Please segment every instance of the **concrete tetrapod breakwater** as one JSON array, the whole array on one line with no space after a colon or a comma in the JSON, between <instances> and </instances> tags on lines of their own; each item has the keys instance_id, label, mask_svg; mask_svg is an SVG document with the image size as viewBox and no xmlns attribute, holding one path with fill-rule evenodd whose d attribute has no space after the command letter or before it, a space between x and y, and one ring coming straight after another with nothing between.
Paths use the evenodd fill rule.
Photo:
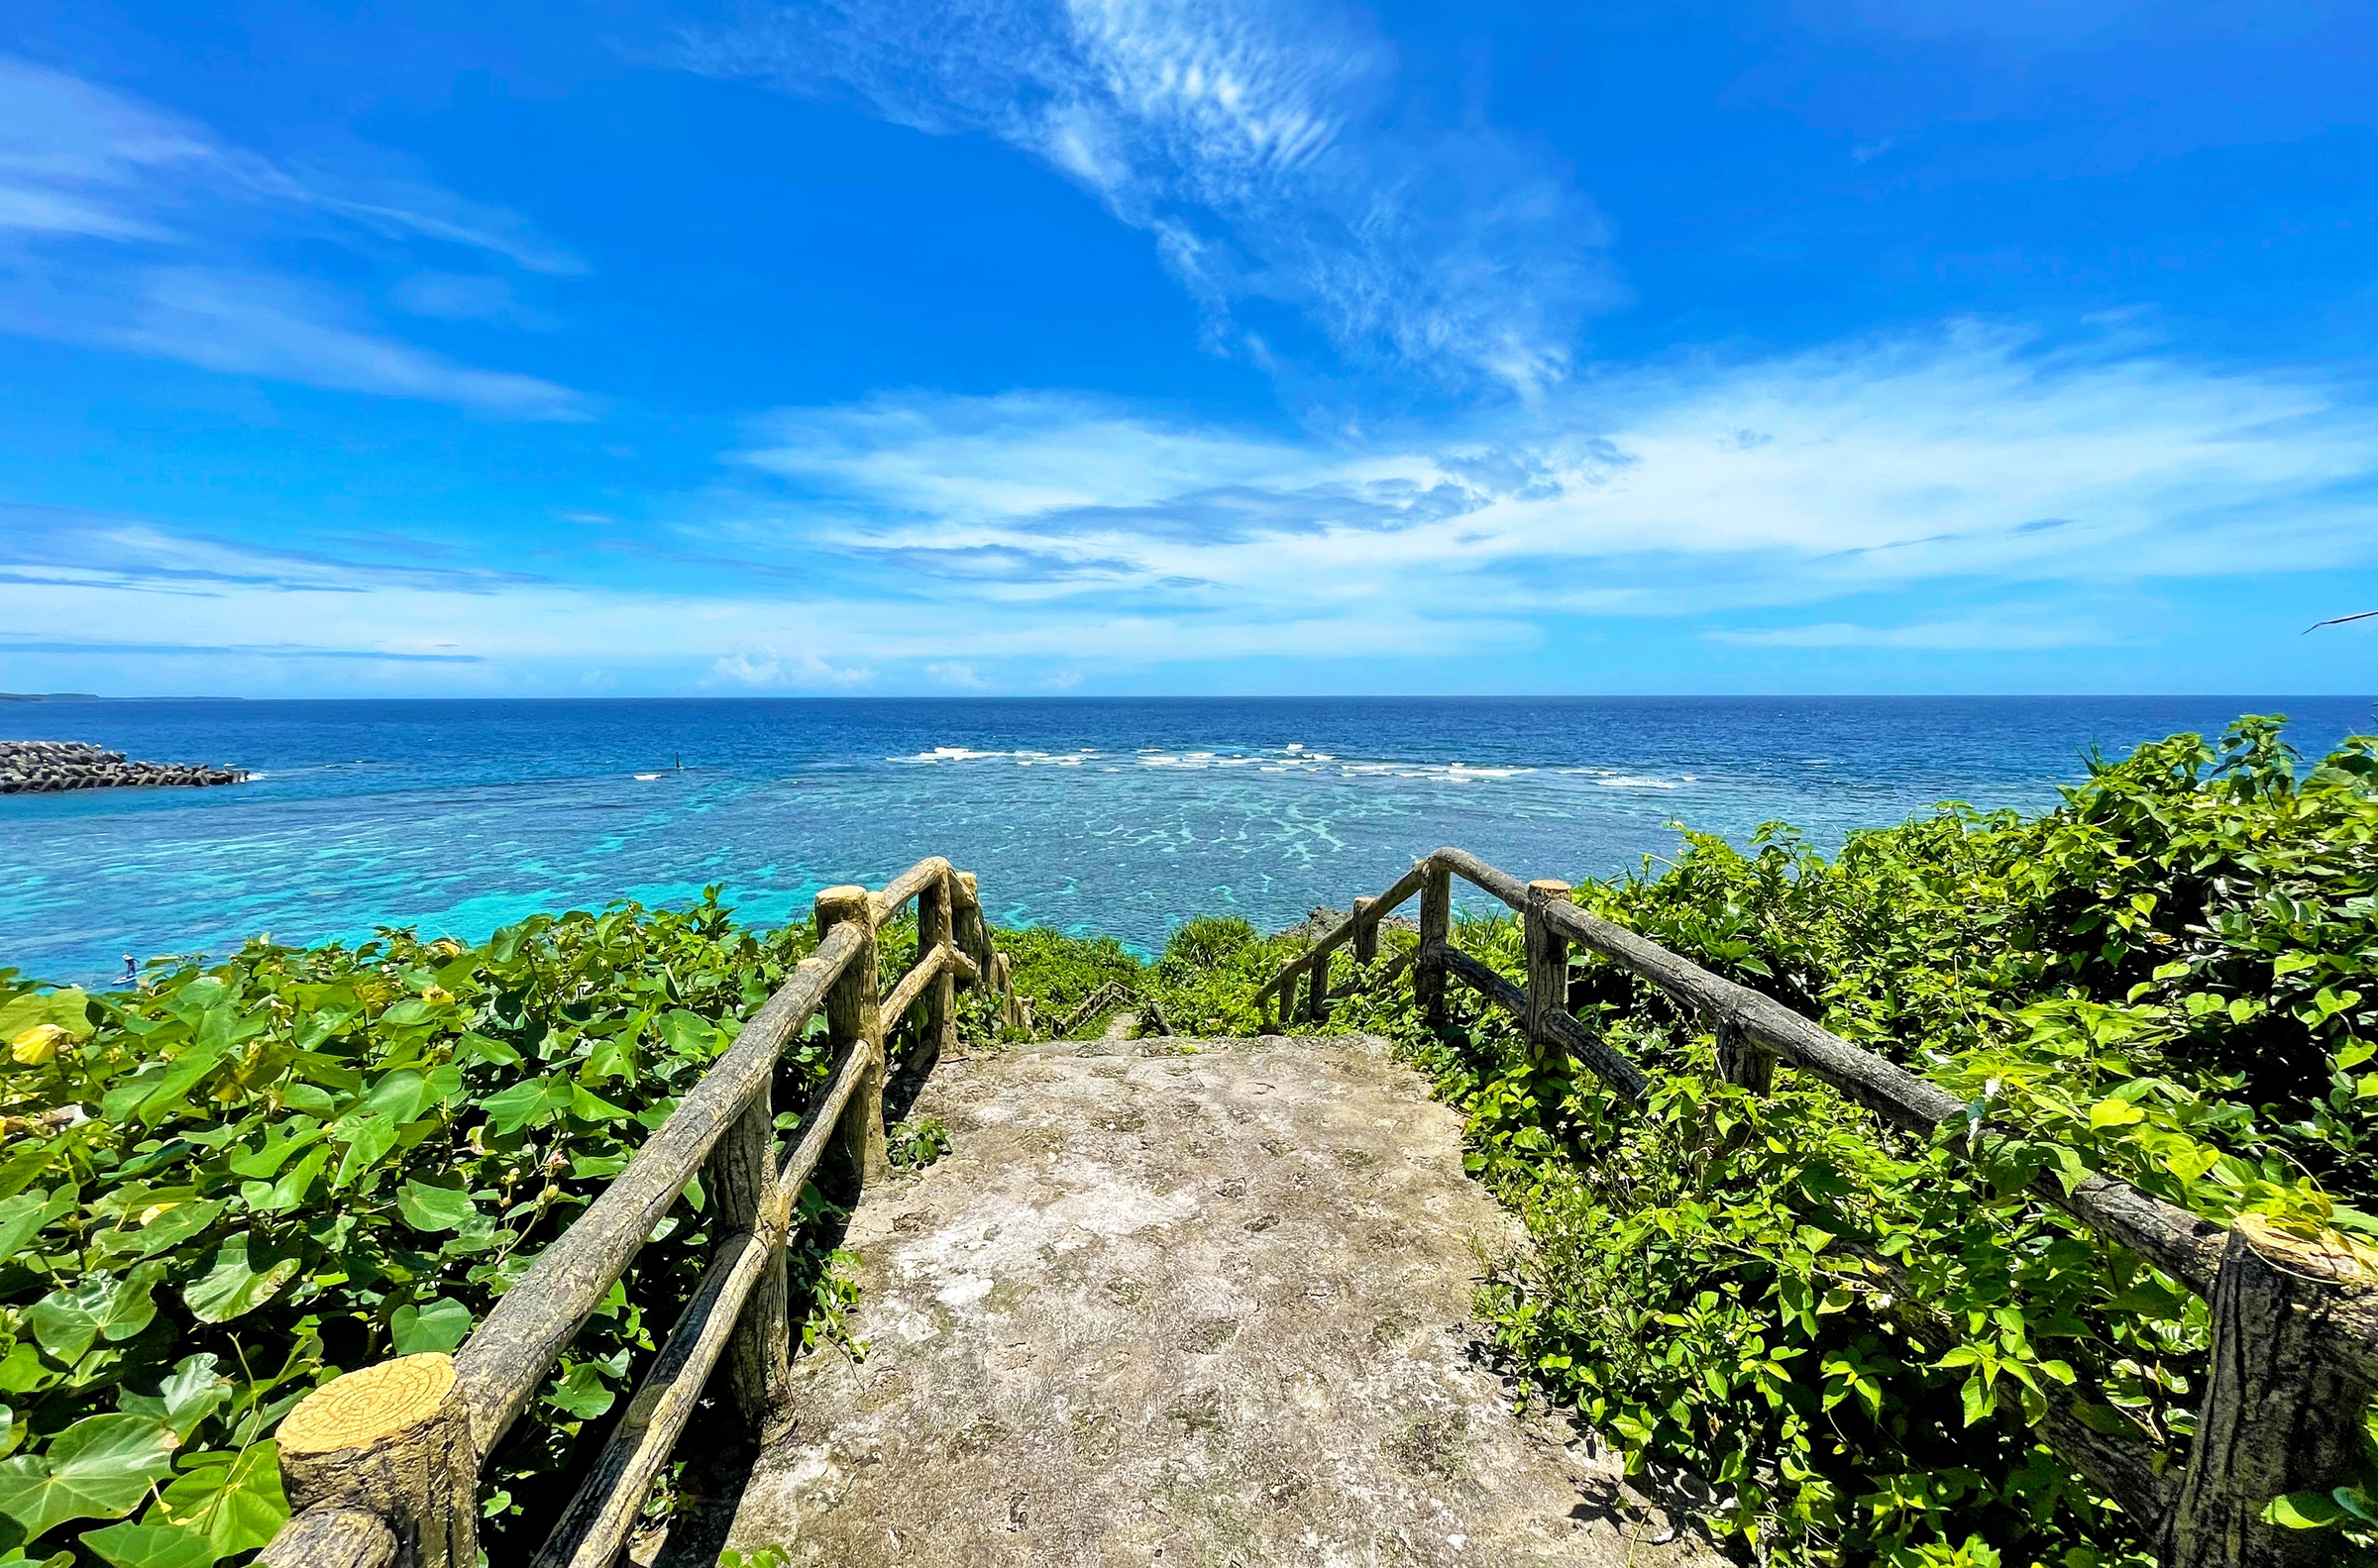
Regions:
<instances>
[{"instance_id":1,"label":"concrete tetrapod breakwater","mask_svg":"<svg viewBox=\"0 0 2378 1568\"><path fill-rule=\"evenodd\" d=\"M88 743L41 741L0 741L0 794L115 787L201 786L246 783L250 775L245 771L223 767L130 761L120 752L112 752Z\"/></svg>"}]
</instances>

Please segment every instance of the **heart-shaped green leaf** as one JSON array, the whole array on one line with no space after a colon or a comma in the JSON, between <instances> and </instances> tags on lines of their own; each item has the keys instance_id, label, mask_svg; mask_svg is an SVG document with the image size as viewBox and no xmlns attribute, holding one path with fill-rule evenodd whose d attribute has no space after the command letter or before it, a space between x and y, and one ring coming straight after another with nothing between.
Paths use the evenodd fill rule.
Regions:
<instances>
[{"instance_id":1,"label":"heart-shaped green leaf","mask_svg":"<svg viewBox=\"0 0 2378 1568\"><path fill-rule=\"evenodd\" d=\"M185 1357L173 1371L147 1388L127 1385L117 1401L124 1412L148 1415L165 1425L181 1441L186 1442L195 1428L231 1397L235 1385L218 1370L218 1358L211 1353Z\"/></svg>"},{"instance_id":2,"label":"heart-shaped green leaf","mask_svg":"<svg viewBox=\"0 0 2378 1568\"><path fill-rule=\"evenodd\" d=\"M408 1305L395 1309L390 1321L392 1346L397 1354L405 1355L427 1352L452 1352L464 1341L473 1326L471 1311L465 1305L450 1298L443 1298L423 1306Z\"/></svg>"},{"instance_id":3,"label":"heart-shaped green leaf","mask_svg":"<svg viewBox=\"0 0 2378 1568\"><path fill-rule=\"evenodd\" d=\"M49 1294L25 1315L43 1349L61 1362L75 1362L99 1339L117 1343L138 1333L154 1319L157 1309L151 1294L165 1277L162 1265L146 1261L122 1276L90 1275L71 1287Z\"/></svg>"},{"instance_id":4,"label":"heart-shaped green leaf","mask_svg":"<svg viewBox=\"0 0 2378 1568\"><path fill-rule=\"evenodd\" d=\"M183 1288L183 1299L194 1316L204 1322L226 1322L266 1303L302 1270L302 1260L297 1254L244 1233L229 1237L218 1247L204 1275Z\"/></svg>"},{"instance_id":5,"label":"heart-shaped green leaf","mask_svg":"<svg viewBox=\"0 0 2378 1568\"><path fill-rule=\"evenodd\" d=\"M405 1222L417 1231L433 1232L459 1230L480 1216L467 1191L432 1184L416 1179L407 1179L397 1198L397 1206Z\"/></svg>"},{"instance_id":6,"label":"heart-shaped green leaf","mask_svg":"<svg viewBox=\"0 0 2378 1568\"><path fill-rule=\"evenodd\" d=\"M168 1524L127 1523L111 1525L81 1534L80 1542L113 1568L211 1568L220 1555L202 1532Z\"/></svg>"},{"instance_id":7,"label":"heart-shaped green leaf","mask_svg":"<svg viewBox=\"0 0 2378 1568\"><path fill-rule=\"evenodd\" d=\"M231 1555L267 1544L291 1515L279 1479L276 1445L269 1439L237 1452L204 1455L167 1487L143 1522L154 1524L168 1522L199 1535L218 1557Z\"/></svg>"},{"instance_id":8,"label":"heart-shaped green leaf","mask_svg":"<svg viewBox=\"0 0 2378 1568\"><path fill-rule=\"evenodd\" d=\"M20 1455L0 1462L0 1510L23 1525L29 1538L37 1538L56 1524L81 1517L114 1518L129 1513L147 1494L152 1484L171 1471L170 1434L162 1423L149 1416L119 1413L87 1417L66 1428L40 1454Z\"/></svg>"}]
</instances>

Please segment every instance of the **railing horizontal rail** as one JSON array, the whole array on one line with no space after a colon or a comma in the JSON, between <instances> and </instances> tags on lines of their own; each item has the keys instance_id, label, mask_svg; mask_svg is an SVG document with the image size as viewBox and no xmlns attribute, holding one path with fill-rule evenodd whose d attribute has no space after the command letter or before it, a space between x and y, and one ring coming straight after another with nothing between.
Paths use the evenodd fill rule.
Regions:
<instances>
[{"instance_id":1,"label":"railing horizontal rail","mask_svg":"<svg viewBox=\"0 0 2378 1568\"><path fill-rule=\"evenodd\" d=\"M1639 1106L1648 1098L1650 1084L1643 1072L1564 1009L1551 1009L1545 1017L1555 1040L1625 1098ZM1443 962L1460 978L1510 1011L1525 1017L1528 1003L1524 990L1481 961L1450 947L1443 952Z\"/></svg>"},{"instance_id":2,"label":"railing horizontal rail","mask_svg":"<svg viewBox=\"0 0 2378 1568\"><path fill-rule=\"evenodd\" d=\"M307 1568L393 1568L398 1558L398 1542L389 1524L377 1514L358 1508L317 1508L297 1515L283 1527L257 1561L268 1568L276 1565Z\"/></svg>"},{"instance_id":3,"label":"railing horizontal rail","mask_svg":"<svg viewBox=\"0 0 2378 1568\"><path fill-rule=\"evenodd\" d=\"M1420 891L1428 872L1429 861L1423 858L1362 912L1346 915L1315 941L1306 952L1280 971L1258 991L1252 1000L1259 1005L1315 964L1325 961L1334 950L1355 936L1359 924L1375 924L1393 909Z\"/></svg>"},{"instance_id":4,"label":"railing horizontal rail","mask_svg":"<svg viewBox=\"0 0 2378 1568\"><path fill-rule=\"evenodd\" d=\"M1570 939L1643 979L1715 1023L1726 1024L1904 1130L1930 1135L1944 1124L1967 1121L1969 1105L1933 1083L1832 1033L1772 997L1724 979L1644 937L1565 901L1549 904L1544 918ZM2030 1186L2034 1195L2143 1257L2202 1296L2210 1296L2226 1233L2222 1226L2117 1180L2092 1174L2068 1194L2056 1174L2043 1171ZM1528 906L1524 883L1462 851L1447 847L1429 857L1522 913ZM1988 1138L1969 1143L1969 1152L1980 1153L1990 1145Z\"/></svg>"},{"instance_id":5,"label":"railing horizontal rail","mask_svg":"<svg viewBox=\"0 0 2378 1568\"><path fill-rule=\"evenodd\" d=\"M951 869L947 860L937 855L921 860L895 879L882 889L870 895L871 915L874 923L881 925L911 899L950 875Z\"/></svg>"},{"instance_id":6,"label":"railing horizontal rail","mask_svg":"<svg viewBox=\"0 0 2378 1568\"><path fill-rule=\"evenodd\" d=\"M922 1004L911 1064L955 1041L951 986L1007 969L982 917L976 882L936 855L920 861L880 889L829 888L816 897L817 943L617 1175L506 1292L454 1356L414 1355L349 1374L309 1396L282 1425L281 1474L295 1513L258 1560L270 1568L476 1568L476 1472L533 1399L549 1371L697 1174L708 1168L713 1251L697 1289L612 1431L604 1450L534 1561L538 1568L594 1568L613 1562L712 1374L726 1381L739 1416L764 1429L782 1409L789 1380L785 1245L802 1189L834 1149L847 1181L870 1182L886 1168L882 1108L888 1032ZM771 1098L774 1073L787 1048L822 1010L835 1062L778 1161ZM918 901L918 958L880 999L877 929L912 899ZM301 1424L309 1447L286 1441Z\"/></svg>"},{"instance_id":7,"label":"railing horizontal rail","mask_svg":"<svg viewBox=\"0 0 2378 1568\"><path fill-rule=\"evenodd\" d=\"M900 1018L922 994L927 985L938 978L948 967L954 950L946 947L934 947L921 957L885 997L881 1005L883 1015L890 1020Z\"/></svg>"}]
</instances>

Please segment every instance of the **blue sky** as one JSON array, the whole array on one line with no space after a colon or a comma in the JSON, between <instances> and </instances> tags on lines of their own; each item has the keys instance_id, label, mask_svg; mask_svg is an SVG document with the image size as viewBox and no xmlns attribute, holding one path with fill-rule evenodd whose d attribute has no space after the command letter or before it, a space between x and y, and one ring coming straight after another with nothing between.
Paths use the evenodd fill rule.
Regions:
<instances>
[{"instance_id":1,"label":"blue sky","mask_svg":"<svg viewBox=\"0 0 2378 1568\"><path fill-rule=\"evenodd\" d=\"M2378 621L2299 636L2310 621L2378 604L2378 17L2352 4L1796 0L1699 5L983 4L968 0L683 7L636 0L385 7L19 0L0 19L0 689L274 695L1514 691L2367 691Z\"/></svg>"}]
</instances>

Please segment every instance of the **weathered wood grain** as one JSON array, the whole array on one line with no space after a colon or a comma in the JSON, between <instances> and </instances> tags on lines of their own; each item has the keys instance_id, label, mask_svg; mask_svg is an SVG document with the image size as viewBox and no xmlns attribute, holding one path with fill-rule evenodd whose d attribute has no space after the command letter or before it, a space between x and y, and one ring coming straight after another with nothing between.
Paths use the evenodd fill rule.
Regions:
<instances>
[{"instance_id":1,"label":"weathered wood grain","mask_svg":"<svg viewBox=\"0 0 2378 1568\"><path fill-rule=\"evenodd\" d=\"M1353 901L1349 919L1355 962L1366 967L1375 960L1377 955L1379 920L1374 911L1378 900L1368 896L1356 896Z\"/></svg>"},{"instance_id":2,"label":"weathered wood grain","mask_svg":"<svg viewBox=\"0 0 2378 1568\"><path fill-rule=\"evenodd\" d=\"M857 931L860 943L824 998L829 1044L838 1051L847 1046L858 1049L864 1062L859 1087L845 1112L839 1135L840 1163L850 1183L860 1190L882 1179L889 1169L882 1105L886 1069L883 1018L879 998L878 952L867 889L853 886L824 889L815 896L814 917L820 938L847 928Z\"/></svg>"},{"instance_id":3,"label":"weathered wood grain","mask_svg":"<svg viewBox=\"0 0 2378 1568\"><path fill-rule=\"evenodd\" d=\"M931 856L919 861L896 878L881 890L869 894L869 914L871 923L880 926L912 898L916 897L927 888L951 875L952 869L945 857Z\"/></svg>"},{"instance_id":4,"label":"weathered wood grain","mask_svg":"<svg viewBox=\"0 0 2378 1568\"><path fill-rule=\"evenodd\" d=\"M1739 1024L1731 1020L1719 1018L1713 1024L1716 1058L1720 1076L1728 1083L1760 1095L1772 1092L1776 1055L1763 1045L1750 1038Z\"/></svg>"},{"instance_id":5,"label":"weathered wood grain","mask_svg":"<svg viewBox=\"0 0 2378 1568\"><path fill-rule=\"evenodd\" d=\"M879 1004L879 1012L887 1030L896 1025L946 972L950 948L936 946L924 949L918 961Z\"/></svg>"},{"instance_id":6,"label":"weathered wood grain","mask_svg":"<svg viewBox=\"0 0 2378 1568\"><path fill-rule=\"evenodd\" d=\"M793 1133L782 1164L772 1164L766 1193L751 1213L749 1227L730 1232L716 1248L696 1296L678 1321L596 1462L541 1550L534 1568L595 1568L612 1562L634 1523L654 1476L667 1460L724 1344L732 1341L724 1325L737 1322L737 1302L747 1319L771 1255L781 1257L801 1191L831 1144L839 1121L867 1076L861 1041L845 1044L822 1092L815 1096Z\"/></svg>"},{"instance_id":7,"label":"weathered wood grain","mask_svg":"<svg viewBox=\"0 0 2378 1568\"><path fill-rule=\"evenodd\" d=\"M926 1005L919 1036L906 1064L911 1069L954 1052L957 1046L955 992L955 903L953 877L945 865L944 873L919 893L919 944L938 955L938 968L925 993Z\"/></svg>"},{"instance_id":8,"label":"weathered wood grain","mask_svg":"<svg viewBox=\"0 0 2378 1568\"><path fill-rule=\"evenodd\" d=\"M2332 1310L2378 1280L2378 1273L2342 1238L2317 1242L2289 1236L2249 1213L2232 1225L2211 1301L2214 1342L2209 1376L2187 1469L2159 1546L2165 1568L2303 1568L2339 1561L2340 1544L2326 1531L2296 1529L2262 1519L2272 1499L2301 1490L2324 1494L2360 1471L2365 1413L2373 1389L2330 1353Z\"/></svg>"},{"instance_id":9,"label":"weathered wood grain","mask_svg":"<svg viewBox=\"0 0 2378 1568\"><path fill-rule=\"evenodd\" d=\"M975 976L987 976L991 968L992 948L988 925L980 905L979 883L976 873L959 872L953 875L952 887L957 944L973 962Z\"/></svg>"},{"instance_id":10,"label":"weathered wood grain","mask_svg":"<svg viewBox=\"0 0 2378 1568\"><path fill-rule=\"evenodd\" d=\"M256 1559L257 1568L396 1568L398 1541L386 1522L375 1514L359 1508L317 1507L303 1511L287 1521Z\"/></svg>"},{"instance_id":11,"label":"weathered wood grain","mask_svg":"<svg viewBox=\"0 0 2378 1568\"><path fill-rule=\"evenodd\" d=\"M1529 883L1523 923L1527 981L1523 1015L1530 1060L1541 1069L1553 1045L1548 1019L1551 1012L1566 1011L1569 944L1562 930L1550 922L1547 912L1554 903L1566 903L1571 891L1568 884L1555 880L1540 880Z\"/></svg>"},{"instance_id":12,"label":"weathered wood grain","mask_svg":"<svg viewBox=\"0 0 2378 1568\"><path fill-rule=\"evenodd\" d=\"M611 1568L639 1516L654 1478L667 1463L678 1438L696 1409L705 1381L736 1330L738 1312L781 1246L782 1237L736 1232L725 1237L596 1462L532 1562L532 1568Z\"/></svg>"},{"instance_id":13,"label":"weathered wood grain","mask_svg":"<svg viewBox=\"0 0 2378 1568\"><path fill-rule=\"evenodd\" d=\"M1417 954L1413 971L1415 996L1431 1026L1442 1026L1445 1020L1446 960L1451 950L1451 875L1449 867L1432 858L1422 863L1423 874Z\"/></svg>"},{"instance_id":14,"label":"weathered wood grain","mask_svg":"<svg viewBox=\"0 0 2378 1568\"><path fill-rule=\"evenodd\" d=\"M715 1217L711 1267L715 1269L735 1235L757 1236L767 1243L726 1348L725 1381L729 1399L745 1431L764 1439L784 1418L790 1384L790 1298L782 1226L770 1237L764 1219L776 1179L775 1128L771 1088L765 1084L712 1151L704 1184Z\"/></svg>"}]
</instances>

